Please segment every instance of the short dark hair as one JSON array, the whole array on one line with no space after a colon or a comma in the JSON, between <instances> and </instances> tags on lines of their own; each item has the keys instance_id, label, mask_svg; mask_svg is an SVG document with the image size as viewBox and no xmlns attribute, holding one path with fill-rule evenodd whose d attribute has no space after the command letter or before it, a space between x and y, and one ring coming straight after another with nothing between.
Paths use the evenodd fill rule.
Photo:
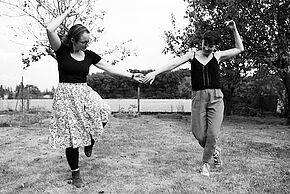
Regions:
<instances>
[{"instance_id":1,"label":"short dark hair","mask_svg":"<svg viewBox=\"0 0 290 194\"><path fill-rule=\"evenodd\" d=\"M204 39L202 40L206 40L210 43L214 45L218 45L220 43L221 39L220 34L216 31L209 30L204 33L202 38Z\"/></svg>"}]
</instances>

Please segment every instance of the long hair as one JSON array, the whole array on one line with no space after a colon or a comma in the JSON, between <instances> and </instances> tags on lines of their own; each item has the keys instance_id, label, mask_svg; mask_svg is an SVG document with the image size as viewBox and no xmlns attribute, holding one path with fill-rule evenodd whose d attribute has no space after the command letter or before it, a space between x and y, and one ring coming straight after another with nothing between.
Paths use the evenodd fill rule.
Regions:
<instances>
[{"instance_id":1,"label":"long hair","mask_svg":"<svg viewBox=\"0 0 290 194\"><path fill-rule=\"evenodd\" d=\"M81 24L75 24L77 25L73 25L69 30L67 34L64 38L63 43L69 48L70 52L73 52L73 44L71 40L72 40L72 37L76 42L79 41L80 36L85 32L88 33L90 33L88 29L84 26Z\"/></svg>"}]
</instances>

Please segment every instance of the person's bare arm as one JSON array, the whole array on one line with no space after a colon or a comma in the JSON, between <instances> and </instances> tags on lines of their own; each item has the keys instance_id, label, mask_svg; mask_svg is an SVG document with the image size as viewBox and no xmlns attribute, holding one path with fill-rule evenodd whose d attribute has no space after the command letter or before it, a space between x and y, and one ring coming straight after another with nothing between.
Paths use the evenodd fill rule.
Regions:
<instances>
[{"instance_id":1,"label":"person's bare arm","mask_svg":"<svg viewBox=\"0 0 290 194\"><path fill-rule=\"evenodd\" d=\"M230 49L222 51L219 51L217 52L219 60L218 58L218 60L219 62L226 59L230 58L239 54L244 51L244 48L241 37L240 36L235 23L233 20L226 22L227 27L229 27L233 32L233 33L235 40L235 48Z\"/></svg>"},{"instance_id":2,"label":"person's bare arm","mask_svg":"<svg viewBox=\"0 0 290 194\"><path fill-rule=\"evenodd\" d=\"M107 72L112 74L129 78L131 78L141 83L143 82L144 76L142 73L133 73L133 74L127 71L117 68L117 67L107 63L104 59L101 59L95 66Z\"/></svg>"},{"instance_id":3,"label":"person's bare arm","mask_svg":"<svg viewBox=\"0 0 290 194\"><path fill-rule=\"evenodd\" d=\"M172 70L185 63L189 61L192 57L192 52L189 52L184 55L170 62L158 69L154 71L149 73L145 76L144 83L148 83L152 84L154 80L157 75L162 73L168 71Z\"/></svg>"},{"instance_id":4,"label":"person's bare arm","mask_svg":"<svg viewBox=\"0 0 290 194\"><path fill-rule=\"evenodd\" d=\"M48 24L46 28L47 34L49 41L49 42L51 46L54 51L58 50L61 44L61 41L56 31L57 29L61 24L67 16L71 16L76 14L71 14L71 7L70 7L62 14L56 18L50 23Z\"/></svg>"}]
</instances>

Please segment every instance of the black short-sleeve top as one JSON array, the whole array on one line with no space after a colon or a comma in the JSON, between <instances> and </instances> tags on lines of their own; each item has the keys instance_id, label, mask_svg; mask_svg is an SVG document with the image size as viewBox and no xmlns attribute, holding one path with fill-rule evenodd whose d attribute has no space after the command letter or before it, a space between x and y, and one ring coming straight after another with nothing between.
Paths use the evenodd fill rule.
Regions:
<instances>
[{"instance_id":1,"label":"black short-sleeve top","mask_svg":"<svg viewBox=\"0 0 290 194\"><path fill-rule=\"evenodd\" d=\"M80 61L77 60L72 57L69 48L62 43L61 44L60 48L56 51L56 57L58 64L59 78L59 82L74 83L86 83L90 65L95 64L97 64L101 59L101 57L93 51L87 50L84 51L85 55L84 60Z\"/></svg>"}]
</instances>

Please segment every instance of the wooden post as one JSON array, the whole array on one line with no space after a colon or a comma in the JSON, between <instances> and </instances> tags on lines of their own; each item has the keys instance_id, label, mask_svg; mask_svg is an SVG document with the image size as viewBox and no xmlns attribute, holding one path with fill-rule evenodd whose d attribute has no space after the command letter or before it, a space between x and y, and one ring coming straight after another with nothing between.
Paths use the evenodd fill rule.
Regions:
<instances>
[{"instance_id":1,"label":"wooden post","mask_svg":"<svg viewBox=\"0 0 290 194\"><path fill-rule=\"evenodd\" d=\"M140 116L140 86L138 86L137 91L137 106L138 116Z\"/></svg>"},{"instance_id":2,"label":"wooden post","mask_svg":"<svg viewBox=\"0 0 290 194\"><path fill-rule=\"evenodd\" d=\"M29 112L29 107L30 93L30 88L28 85L27 90L27 112Z\"/></svg>"},{"instance_id":3,"label":"wooden post","mask_svg":"<svg viewBox=\"0 0 290 194\"><path fill-rule=\"evenodd\" d=\"M22 75L21 89L21 95L22 105L21 109L22 107L22 113L24 113L24 86L23 81L23 77Z\"/></svg>"}]
</instances>

